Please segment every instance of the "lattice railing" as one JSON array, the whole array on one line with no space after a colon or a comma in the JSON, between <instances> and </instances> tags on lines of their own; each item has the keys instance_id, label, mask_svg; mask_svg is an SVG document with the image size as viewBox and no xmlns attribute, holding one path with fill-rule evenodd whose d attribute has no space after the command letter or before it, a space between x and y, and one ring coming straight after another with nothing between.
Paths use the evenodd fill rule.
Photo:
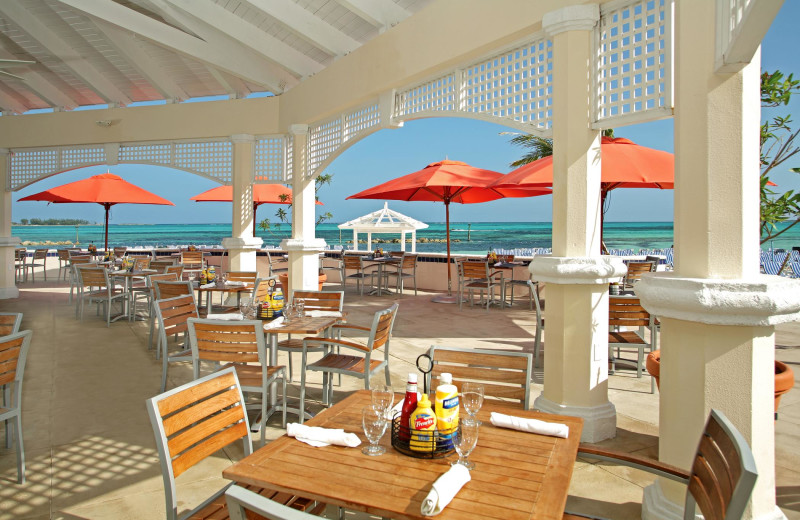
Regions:
<instances>
[{"instance_id":1,"label":"lattice railing","mask_svg":"<svg viewBox=\"0 0 800 520\"><path fill-rule=\"evenodd\" d=\"M372 132L382 123L378 102L343 113L339 116L309 126L308 145L308 166L306 175L312 175L327 160L342 150L345 143L363 134Z\"/></svg>"},{"instance_id":2,"label":"lattice railing","mask_svg":"<svg viewBox=\"0 0 800 520\"><path fill-rule=\"evenodd\" d=\"M287 138L283 135L274 137L258 138L255 143L254 150L254 178L256 182L285 182L287 164L286 159L286 146Z\"/></svg>"},{"instance_id":3,"label":"lattice railing","mask_svg":"<svg viewBox=\"0 0 800 520\"><path fill-rule=\"evenodd\" d=\"M672 0L629 0L601 5L601 15L597 37L597 57L595 75L596 109L595 120L606 128L618 122L646 121L652 114L643 115L649 112L663 112L666 116L672 112Z\"/></svg>"},{"instance_id":4,"label":"lattice railing","mask_svg":"<svg viewBox=\"0 0 800 520\"><path fill-rule=\"evenodd\" d=\"M395 96L394 116L401 120L413 117L440 116L447 112L457 115L470 115L474 117L503 119L523 128L545 131L551 127L552 109L552 42L540 35L524 43L486 58L471 63L430 80L398 91Z\"/></svg>"}]
</instances>

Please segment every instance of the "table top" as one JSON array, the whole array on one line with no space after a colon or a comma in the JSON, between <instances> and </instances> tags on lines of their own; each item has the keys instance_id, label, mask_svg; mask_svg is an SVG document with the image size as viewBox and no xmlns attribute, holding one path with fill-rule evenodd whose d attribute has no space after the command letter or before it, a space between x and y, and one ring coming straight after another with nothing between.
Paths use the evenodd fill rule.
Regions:
<instances>
[{"instance_id":1,"label":"table top","mask_svg":"<svg viewBox=\"0 0 800 520\"><path fill-rule=\"evenodd\" d=\"M301 318L295 318L288 324L284 323L277 327L264 329L265 333L272 334L295 334L316 335L339 322L342 319L338 317L313 317L305 316Z\"/></svg>"},{"instance_id":2,"label":"table top","mask_svg":"<svg viewBox=\"0 0 800 520\"><path fill-rule=\"evenodd\" d=\"M203 292L219 291L224 292L248 292L253 290L253 284L248 284L241 286L226 285L221 283L210 287L203 287L200 285L194 286L193 282L193 288L198 291Z\"/></svg>"},{"instance_id":3,"label":"table top","mask_svg":"<svg viewBox=\"0 0 800 520\"><path fill-rule=\"evenodd\" d=\"M487 401L477 416L483 421L477 446L469 457L476 465L469 481L437 518L443 519L499 519L506 520L529 519L561 519L564 509L583 424L582 419L503 407ZM421 519L421 504L435 480L449 469L451 461L456 460L456 453L444 459L418 459L401 454L392 448L388 431L381 440L388 453L374 458L363 455L360 448L332 446L315 448L284 435L225 470L222 476L235 481L273 489L380 516L398 519ZM357 434L363 443L367 443L361 424L361 409L370 402L370 392L361 390L306 422L310 426L341 428ZM566 423L571 428L568 440L493 427L488 420L491 411Z\"/></svg>"},{"instance_id":4,"label":"table top","mask_svg":"<svg viewBox=\"0 0 800 520\"><path fill-rule=\"evenodd\" d=\"M147 270L127 271L109 271L109 275L116 277L141 277L159 273L157 270L145 269Z\"/></svg>"}]
</instances>

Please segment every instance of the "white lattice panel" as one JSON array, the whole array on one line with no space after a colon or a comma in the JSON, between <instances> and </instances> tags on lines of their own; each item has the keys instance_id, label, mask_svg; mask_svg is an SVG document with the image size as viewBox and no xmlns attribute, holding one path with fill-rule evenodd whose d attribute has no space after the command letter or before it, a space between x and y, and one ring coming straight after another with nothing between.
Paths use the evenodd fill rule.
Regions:
<instances>
[{"instance_id":1,"label":"white lattice panel","mask_svg":"<svg viewBox=\"0 0 800 520\"><path fill-rule=\"evenodd\" d=\"M214 179L224 184L230 184L232 175L232 143L225 141L213 141L209 142L197 142L175 143L174 160L174 166L196 172Z\"/></svg>"},{"instance_id":2,"label":"white lattice panel","mask_svg":"<svg viewBox=\"0 0 800 520\"><path fill-rule=\"evenodd\" d=\"M77 148L63 149L61 155L61 167L65 169L71 169L87 165L91 165L100 164L106 162L106 155L104 147L88 147L86 148Z\"/></svg>"},{"instance_id":3,"label":"white lattice panel","mask_svg":"<svg viewBox=\"0 0 800 520\"><path fill-rule=\"evenodd\" d=\"M286 142L286 174L285 179L287 183L291 183L293 179L293 140L289 137L287 137Z\"/></svg>"},{"instance_id":4,"label":"white lattice panel","mask_svg":"<svg viewBox=\"0 0 800 520\"><path fill-rule=\"evenodd\" d=\"M286 163L285 164L286 154L285 148L286 142L286 138L282 136L278 137L272 137L255 140L255 156L254 160L255 168L255 182L284 182Z\"/></svg>"},{"instance_id":5,"label":"white lattice panel","mask_svg":"<svg viewBox=\"0 0 800 520\"><path fill-rule=\"evenodd\" d=\"M344 117L344 125L342 135L342 141L345 142L361 133L370 129L380 124L380 109L377 103L347 113Z\"/></svg>"},{"instance_id":6,"label":"white lattice panel","mask_svg":"<svg viewBox=\"0 0 800 520\"><path fill-rule=\"evenodd\" d=\"M457 111L455 72L446 75L397 93L395 97L395 116L401 117L427 112L448 111Z\"/></svg>"},{"instance_id":7,"label":"white lattice panel","mask_svg":"<svg viewBox=\"0 0 800 520\"><path fill-rule=\"evenodd\" d=\"M650 119L644 112L671 109L672 74L671 59L671 0L637 0L622 4L602 5L598 36L598 58L596 63L597 121L604 121L623 117L628 122Z\"/></svg>"},{"instance_id":8,"label":"white lattice panel","mask_svg":"<svg viewBox=\"0 0 800 520\"><path fill-rule=\"evenodd\" d=\"M7 189L12 190L28 185L59 170L61 153L60 149L52 149L49 150L12 151L10 155L10 171L8 176Z\"/></svg>"},{"instance_id":9,"label":"white lattice panel","mask_svg":"<svg viewBox=\"0 0 800 520\"><path fill-rule=\"evenodd\" d=\"M143 144L124 144L120 146L119 153L119 162L126 163L138 163L163 165L168 166L172 164L173 147L172 143L147 143Z\"/></svg>"},{"instance_id":10,"label":"white lattice panel","mask_svg":"<svg viewBox=\"0 0 800 520\"><path fill-rule=\"evenodd\" d=\"M342 144L342 118L336 118L309 128L308 145L308 167L305 173L309 175L316 170L319 165Z\"/></svg>"},{"instance_id":11,"label":"white lattice panel","mask_svg":"<svg viewBox=\"0 0 800 520\"><path fill-rule=\"evenodd\" d=\"M550 128L552 115L552 41L541 38L465 68L463 72L463 98L460 109L469 112L503 118L509 118L521 123L531 124L540 129Z\"/></svg>"}]
</instances>

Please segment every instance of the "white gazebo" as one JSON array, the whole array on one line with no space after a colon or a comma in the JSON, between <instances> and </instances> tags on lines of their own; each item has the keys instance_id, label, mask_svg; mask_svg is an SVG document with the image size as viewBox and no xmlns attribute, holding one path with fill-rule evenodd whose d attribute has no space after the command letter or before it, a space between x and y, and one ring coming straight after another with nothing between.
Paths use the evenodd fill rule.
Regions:
<instances>
[{"instance_id":1,"label":"white gazebo","mask_svg":"<svg viewBox=\"0 0 800 520\"><path fill-rule=\"evenodd\" d=\"M428 225L424 223L388 208L388 202L384 202L384 208L339 225L339 229L353 229L353 250L358 251L358 233L367 233L367 250L372 250L372 233L401 233L401 250L406 251L406 233L410 232L412 237L411 246L411 252L416 253L416 230L428 228Z\"/></svg>"}]
</instances>

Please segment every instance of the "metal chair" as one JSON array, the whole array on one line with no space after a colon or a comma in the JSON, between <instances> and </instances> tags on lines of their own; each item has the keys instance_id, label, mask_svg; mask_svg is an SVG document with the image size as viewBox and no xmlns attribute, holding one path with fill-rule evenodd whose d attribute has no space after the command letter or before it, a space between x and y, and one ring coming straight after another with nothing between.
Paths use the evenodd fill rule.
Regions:
<instances>
[{"instance_id":1,"label":"metal chair","mask_svg":"<svg viewBox=\"0 0 800 520\"><path fill-rule=\"evenodd\" d=\"M536 328L534 348L534 368L538 367L538 360L542 344L541 337L545 327L545 320L543 314L544 308L541 301L540 301L538 289L538 282L533 282L528 279L529 288L534 302L536 321Z\"/></svg>"},{"instance_id":2,"label":"metal chair","mask_svg":"<svg viewBox=\"0 0 800 520\"><path fill-rule=\"evenodd\" d=\"M187 322L191 318L199 318L193 295L184 295L171 298L156 300L154 307L156 318L159 324L159 332L157 348L161 354L162 364L162 370L161 393L166 389L167 372L169 363L180 362L188 362L192 360L191 351L186 340L188 328ZM184 339L181 349L174 353L170 354L169 349L168 337L177 335L183 333Z\"/></svg>"},{"instance_id":3,"label":"metal chair","mask_svg":"<svg viewBox=\"0 0 800 520\"><path fill-rule=\"evenodd\" d=\"M126 247L114 247L113 250L114 257L115 259L119 259L125 256L128 248Z\"/></svg>"},{"instance_id":4,"label":"metal chair","mask_svg":"<svg viewBox=\"0 0 800 520\"><path fill-rule=\"evenodd\" d=\"M386 385L391 385L389 366L390 339L398 308L397 302L389 308L375 313L372 324L370 328L347 324L335 325L334 329L341 329L355 330L369 333L368 339L365 345L344 339L324 338L304 338L303 343L299 418L303 422L306 387L306 371L318 371L323 373L323 403L328 407L332 401L332 374L339 374L364 379L365 390L370 388L370 377L384 369ZM311 364L307 363L307 353L318 347L326 348L326 354L319 360ZM349 355L331 351L332 347L354 350L364 356ZM372 359L373 352L382 347L384 351L383 361Z\"/></svg>"},{"instance_id":5,"label":"metal chair","mask_svg":"<svg viewBox=\"0 0 800 520\"><path fill-rule=\"evenodd\" d=\"M71 303L73 299L73 294L75 290L80 291L79 284L80 283L77 271L75 266L82 265L86 266L90 265L95 266L97 265L94 259L91 255L72 255L70 258L70 266L69 273L70 289L69 302Z\"/></svg>"},{"instance_id":6,"label":"metal chair","mask_svg":"<svg viewBox=\"0 0 800 520\"><path fill-rule=\"evenodd\" d=\"M229 321L209 320L189 318L188 325L194 375L196 379L200 377L200 365L201 361L228 362L221 368L234 367L241 384L242 391L261 394L260 416L261 444L265 443L268 395L270 386L280 380L282 384L282 426L286 426L286 375L284 366L270 366L268 360L262 322L258 320Z\"/></svg>"},{"instance_id":7,"label":"metal chair","mask_svg":"<svg viewBox=\"0 0 800 520\"><path fill-rule=\"evenodd\" d=\"M320 504L312 511L307 513L277 502L255 492L236 485L229 486L225 494L230 520L248 520L253 517L248 515L248 511L268 520L304 520L319 519L317 515L324 512L325 504Z\"/></svg>"},{"instance_id":8,"label":"metal chair","mask_svg":"<svg viewBox=\"0 0 800 520\"><path fill-rule=\"evenodd\" d=\"M15 248L15 282L24 281L25 274L26 272L25 267L27 256L27 250L24 248Z\"/></svg>"},{"instance_id":9,"label":"metal chair","mask_svg":"<svg viewBox=\"0 0 800 520\"><path fill-rule=\"evenodd\" d=\"M179 516L176 489L176 478L193 466L219 450L241 440L244 456L250 455L253 451L244 399L235 370L229 368L201 378L149 399L146 403L154 433L162 471L166 502L166 516L168 520L203 518L227 518L226 504L222 497L232 483L222 488L193 509ZM251 491L301 510L314 507L324 509L325 504L318 504L310 500L283 493L250 487Z\"/></svg>"},{"instance_id":10,"label":"metal chair","mask_svg":"<svg viewBox=\"0 0 800 520\"><path fill-rule=\"evenodd\" d=\"M488 261L481 261L465 260L459 263L459 309L461 309L464 298L464 293L467 292L469 296L470 307L474 305L473 292L477 290L482 299L484 291L486 294L486 306L487 312L492 301L492 293L495 288L499 288L501 296L501 304L505 306L505 283L503 274L500 270L491 274Z\"/></svg>"},{"instance_id":11,"label":"metal chair","mask_svg":"<svg viewBox=\"0 0 800 520\"><path fill-rule=\"evenodd\" d=\"M753 454L745 439L721 411L712 408L689 472L662 462L633 455L604 449L596 446L581 444L578 451L579 456L631 467L685 484L687 488L683 518L689 520L695 519L697 506L705 519L733 520L742 518L758 476ZM575 513L565 513L561 519L596 518Z\"/></svg>"},{"instance_id":12,"label":"metal chair","mask_svg":"<svg viewBox=\"0 0 800 520\"><path fill-rule=\"evenodd\" d=\"M277 273L285 273L289 271L289 267L284 267L278 268L274 267L273 261L269 251L265 251L267 255L269 270L269 276L273 276Z\"/></svg>"},{"instance_id":13,"label":"metal chair","mask_svg":"<svg viewBox=\"0 0 800 520\"><path fill-rule=\"evenodd\" d=\"M119 316L115 317L113 321L124 317L124 307L130 295L123 289L115 287L109 280L108 271L102 267L79 267L77 270L79 275L81 290L79 296L80 320L83 321L84 302L88 299L90 303L103 304L105 309L107 326L110 326L111 318L111 307L114 302L120 303L121 307Z\"/></svg>"},{"instance_id":14,"label":"metal chair","mask_svg":"<svg viewBox=\"0 0 800 520\"><path fill-rule=\"evenodd\" d=\"M489 350L440 346L430 346L428 354L432 363L432 372L425 377L434 378L445 372L452 374L454 384L460 389L463 382L468 380L482 383L484 387L485 397L497 401L501 400L506 404L510 401L516 401L525 411L529 409L530 386L532 373L533 356L529 353L515 351ZM434 388L429 383L428 388Z\"/></svg>"},{"instance_id":15,"label":"metal chair","mask_svg":"<svg viewBox=\"0 0 800 520\"><path fill-rule=\"evenodd\" d=\"M414 285L414 294L417 295L416 269L417 267L418 255L414 254L405 254L401 253L402 260L397 266L396 272L386 271L387 278L394 276L396 279L396 289L401 295L404 291L404 279L413 279ZM391 256L396 256L393 251Z\"/></svg>"},{"instance_id":16,"label":"metal chair","mask_svg":"<svg viewBox=\"0 0 800 520\"><path fill-rule=\"evenodd\" d=\"M367 277L374 279L374 273L366 273L363 258L361 255L343 255L341 267L341 275L342 291L345 291L346 281L349 280L355 280L361 296L363 296L364 283ZM356 272L347 276L347 271L354 271Z\"/></svg>"},{"instance_id":17,"label":"metal chair","mask_svg":"<svg viewBox=\"0 0 800 520\"><path fill-rule=\"evenodd\" d=\"M23 315L22 313L10 313L0 312L0 336L5 336L19 332Z\"/></svg>"},{"instance_id":18,"label":"metal chair","mask_svg":"<svg viewBox=\"0 0 800 520\"><path fill-rule=\"evenodd\" d=\"M47 281L46 272L46 261L48 249L35 249L33 256L30 261L24 265L24 279L27 283L28 270L30 270L32 280L35 284L35 267L41 267L44 275L44 280Z\"/></svg>"},{"instance_id":19,"label":"metal chair","mask_svg":"<svg viewBox=\"0 0 800 520\"><path fill-rule=\"evenodd\" d=\"M157 279L152 282L155 300L159 300L173 298L180 296L191 295L194 297L194 291L191 282L187 281L166 281ZM150 334L148 341L148 350L152 348L153 325L151 323ZM160 350L156 348L156 359L160 359ZM200 314L200 308L197 313ZM155 311L153 315L155 316Z\"/></svg>"},{"instance_id":20,"label":"metal chair","mask_svg":"<svg viewBox=\"0 0 800 520\"><path fill-rule=\"evenodd\" d=\"M0 388L4 388L4 400L3 407L0 407L0 421L5 422L6 442L6 448L11 450L11 438L15 438L17 451L17 480L19 484L25 484L25 464L21 417L22 391L23 376L32 334L31 330L0 337L0 357L3 361L0 365Z\"/></svg>"},{"instance_id":21,"label":"metal chair","mask_svg":"<svg viewBox=\"0 0 800 520\"><path fill-rule=\"evenodd\" d=\"M293 301L303 300L305 304L304 307L305 312L322 311L338 313L340 318L342 317L344 295L343 291L328 292L318 291L295 291L293 294ZM293 339L289 334L287 339L278 342L278 351L287 352L288 356L289 381L293 381L293 373L292 354L302 352L303 344L303 339ZM322 352L325 348L319 347L317 348L310 348L308 352Z\"/></svg>"},{"instance_id":22,"label":"metal chair","mask_svg":"<svg viewBox=\"0 0 800 520\"><path fill-rule=\"evenodd\" d=\"M638 356L636 364L637 377L641 378L644 365L644 354L645 348L652 352L656 333L654 327L654 317L642 307L639 298L631 298L609 297L609 325L610 329L608 334L609 358L612 365L611 374L615 372L621 349L625 347L637 348ZM615 331L611 329L621 327L638 327L637 331L625 330ZM645 339L645 328L650 330L650 337L649 341ZM612 355L615 346L617 350L617 356Z\"/></svg>"},{"instance_id":23,"label":"metal chair","mask_svg":"<svg viewBox=\"0 0 800 520\"><path fill-rule=\"evenodd\" d=\"M629 262L627 266L628 268L627 272L623 280L623 286L632 288L637 281L641 280L642 273L651 272L655 272L657 264L656 262L648 261L643 262Z\"/></svg>"},{"instance_id":24,"label":"metal chair","mask_svg":"<svg viewBox=\"0 0 800 520\"><path fill-rule=\"evenodd\" d=\"M63 274L63 279L66 280L67 276L70 272L70 260L72 251L80 251L80 249L58 249L57 252L59 264L58 279L62 279L62 272Z\"/></svg>"},{"instance_id":25,"label":"metal chair","mask_svg":"<svg viewBox=\"0 0 800 520\"><path fill-rule=\"evenodd\" d=\"M191 272L197 274L201 272L205 267L205 263L203 259L203 251L181 251L181 257L180 264L183 265L183 272L187 273Z\"/></svg>"},{"instance_id":26,"label":"metal chair","mask_svg":"<svg viewBox=\"0 0 800 520\"><path fill-rule=\"evenodd\" d=\"M131 304L132 310L132 315L136 316L136 310L140 296L144 296L148 313L149 329L148 350L152 349L152 336L156 319L154 310L155 294L154 282L159 281L178 281L178 277L174 274L153 274L146 277L146 287L134 287L131 292L132 300Z\"/></svg>"},{"instance_id":27,"label":"metal chair","mask_svg":"<svg viewBox=\"0 0 800 520\"><path fill-rule=\"evenodd\" d=\"M182 279L183 275L184 267L182 264L174 264L166 267L165 272L166 273L173 273L177 275L179 280Z\"/></svg>"}]
</instances>

